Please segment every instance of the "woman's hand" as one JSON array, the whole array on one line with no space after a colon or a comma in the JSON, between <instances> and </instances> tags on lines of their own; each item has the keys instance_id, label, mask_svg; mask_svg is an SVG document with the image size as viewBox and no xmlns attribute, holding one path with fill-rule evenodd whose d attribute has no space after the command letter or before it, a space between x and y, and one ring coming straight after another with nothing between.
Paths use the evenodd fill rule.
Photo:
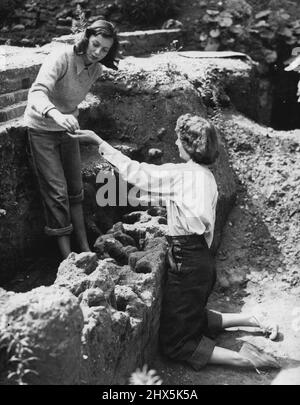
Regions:
<instances>
[{"instance_id":1,"label":"woman's hand","mask_svg":"<svg viewBox=\"0 0 300 405\"><path fill-rule=\"evenodd\" d=\"M69 133L68 131L68 135L74 138L76 138L80 140L81 141L90 143L94 144L99 145L103 142L102 138L100 137L94 132L90 130L76 130L75 133Z\"/></svg>"},{"instance_id":2,"label":"woman's hand","mask_svg":"<svg viewBox=\"0 0 300 405\"><path fill-rule=\"evenodd\" d=\"M56 109L52 109L46 114L50 117L60 126L70 133L74 133L75 131L80 129L79 123L78 122L76 118L71 114L63 114Z\"/></svg>"}]
</instances>

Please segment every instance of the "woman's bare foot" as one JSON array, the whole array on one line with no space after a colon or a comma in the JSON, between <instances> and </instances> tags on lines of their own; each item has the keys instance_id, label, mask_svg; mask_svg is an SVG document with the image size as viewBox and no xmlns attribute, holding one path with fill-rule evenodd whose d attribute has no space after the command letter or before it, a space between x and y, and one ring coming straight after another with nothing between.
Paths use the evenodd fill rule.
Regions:
<instances>
[{"instance_id":1,"label":"woman's bare foot","mask_svg":"<svg viewBox=\"0 0 300 405\"><path fill-rule=\"evenodd\" d=\"M256 316L252 316L252 318L251 318L256 325L258 327L259 327L266 336L267 337L271 340L275 340L277 338L279 331L279 326L275 322L269 321L263 321L260 317Z\"/></svg>"}]
</instances>

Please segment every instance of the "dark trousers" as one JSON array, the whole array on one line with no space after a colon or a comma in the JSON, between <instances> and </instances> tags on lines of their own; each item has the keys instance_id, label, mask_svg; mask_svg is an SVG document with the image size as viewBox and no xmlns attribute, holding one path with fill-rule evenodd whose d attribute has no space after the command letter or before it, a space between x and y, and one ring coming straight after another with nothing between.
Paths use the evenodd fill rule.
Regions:
<instances>
[{"instance_id":1,"label":"dark trousers","mask_svg":"<svg viewBox=\"0 0 300 405\"><path fill-rule=\"evenodd\" d=\"M58 236L69 235L73 229L70 213L70 205L81 203L83 199L83 188L81 170L81 162L79 144L78 140L70 137L65 131L45 131L28 128L28 134L30 149L30 157L38 182L43 204L46 223L45 230L46 234L53 236Z\"/></svg>"},{"instance_id":2,"label":"dark trousers","mask_svg":"<svg viewBox=\"0 0 300 405\"><path fill-rule=\"evenodd\" d=\"M173 359L187 362L197 371L208 363L216 343L209 337L222 329L222 319L220 313L206 309L207 302L216 280L216 272L213 258L203 235L188 235L184 236L168 237L169 245L168 256L169 266L163 299L160 332L160 342L163 353Z\"/></svg>"}]
</instances>

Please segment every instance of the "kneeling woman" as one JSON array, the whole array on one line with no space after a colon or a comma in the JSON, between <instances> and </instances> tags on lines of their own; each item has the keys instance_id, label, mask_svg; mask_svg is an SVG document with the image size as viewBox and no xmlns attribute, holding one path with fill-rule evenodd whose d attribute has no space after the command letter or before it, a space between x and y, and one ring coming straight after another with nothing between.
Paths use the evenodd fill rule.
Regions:
<instances>
[{"instance_id":1,"label":"kneeling woman","mask_svg":"<svg viewBox=\"0 0 300 405\"><path fill-rule=\"evenodd\" d=\"M216 207L218 195L217 187L213 174L206 165L214 163L218 155L218 141L216 131L213 125L203 118L186 114L178 119L176 128L177 138L176 143L180 156L186 163L155 165L134 161L112 147L92 131L77 131L71 136L99 145L99 153L118 170L124 180L136 186L152 199L163 201L167 208L168 221L169 265L167 281L164 294L161 320L160 339L162 350L170 358L186 362L197 370L209 363L233 365L241 367L278 367L276 360L250 345L245 345L239 353L216 346L211 336L222 329L235 326L250 326L263 328L274 340L277 334L277 325L263 325L256 316L237 314L222 314L205 308L216 279L216 273L213 259L209 249L213 239Z\"/></svg>"}]
</instances>

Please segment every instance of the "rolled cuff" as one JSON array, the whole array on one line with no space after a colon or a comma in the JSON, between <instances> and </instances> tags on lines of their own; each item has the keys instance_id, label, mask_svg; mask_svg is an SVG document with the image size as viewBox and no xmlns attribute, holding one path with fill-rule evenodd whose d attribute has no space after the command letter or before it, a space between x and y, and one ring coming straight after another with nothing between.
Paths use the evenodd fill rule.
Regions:
<instances>
[{"instance_id":1,"label":"rolled cuff","mask_svg":"<svg viewBox=\"0 0 300 405\"><path fill-rule=\"evenodd\" d=\"M212 310L206 310L207 318L208 323L207 330L209 334L215 335L221 332L223 328L222 327L222 314L219 312Z\"/></svg>"},{"instance_id":2,"label":"rolled cuff","mask_svg":"<svg viewBox=\"0 0 300 405\"><path fill-rule=\"evenodd\" d=\"M84 197L84 192L82 189L80 193L76 195L72 195L72 196L70 195L68 196L70 204L82 203L81 202L83 201Z\"/></svg>"},{"instance_id":3,"label":"rolled cuff","mask_svg":"<svg viewBox=\"0 0 300 405\"><path fill-rule=\"evenodd\" d=\"M72 233L73 229L73 225L72 224L68 226L63 228L55 229L50 228L47 226L45 226L44 230L46 234L46 235L51 236L62 236L69 235Z\"/></svg>"},{"instance_id":4,"label":"rolled cuff","mask_svg":"<svg viewBox=\"0 0 300 405\"><path fill-rule=\"evenodd\" d=\"M45 108L44 109L42 112L42 117L46 117L46 115L50 110L55 109L56 109L55 105L51 104L49 105Z\"/></svg>"},{"instance_id":5,"label":"rolled cuff","mask_svg":"<svg viewBox=\"0 0 300 405\"><path fill-rule=\"evenodd\" d=\"M205 336L203 336L198 346L195 351L192 355L190 359L187 360L188 364L195 370L197 371L201 369L206 366L209 361L211 357L216 344L214 341L209 338Z\"/></svg>"}]
</instances>

